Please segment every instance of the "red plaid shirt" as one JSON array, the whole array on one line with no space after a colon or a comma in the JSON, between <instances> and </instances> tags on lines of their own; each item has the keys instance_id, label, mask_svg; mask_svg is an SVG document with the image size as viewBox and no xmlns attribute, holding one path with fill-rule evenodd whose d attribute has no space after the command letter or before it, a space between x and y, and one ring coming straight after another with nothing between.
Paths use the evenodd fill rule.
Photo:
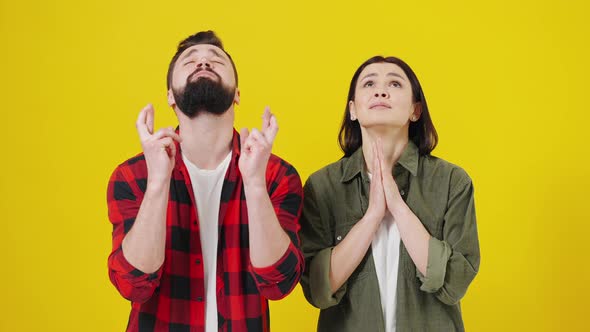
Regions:
<instances>
[{"instance_id":1,"label":"red plaid shirt","mask_svg":"<svg viewBox=\"0 0 590 332\"><path fill-rule=\"evenodd\" d=\"M124 236L132 227L141 205L147 182L147 169L143 153L117 166L109 182L107 195L109 218L113 225L112 248L108 261L110 279L121 295L133 303L126 331L204 331L205 303L205 290L198 217L195 208L195 201L189 174L179 152L172 172L166 222L167 226L165 260L161 268L154 273L146 274L132 266L124 257L121 247ZM217 270L217 302L219 331L269 331L269 312L267 299L279 299L290 293L300 279L304 263L298 235L302 198L302 188L300 178L294 167L274 155L269 158L266 175L268 192L279 222L291 239L291 243L285 253L274 265L263 268L254 268L250 262L247 205L241 176L238 166L240 152L239 135L234 131L232 146L232 158L222 188L219 216L219 232Z\"/></svg>"}]
</instances>

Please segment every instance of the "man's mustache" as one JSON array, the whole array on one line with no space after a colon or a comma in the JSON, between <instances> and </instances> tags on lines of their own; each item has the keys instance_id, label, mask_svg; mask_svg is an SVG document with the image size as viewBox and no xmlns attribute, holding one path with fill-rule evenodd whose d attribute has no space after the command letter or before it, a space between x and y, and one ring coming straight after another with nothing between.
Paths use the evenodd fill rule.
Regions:
<instances>
[{"instance_id":1,"label":"man's mustache","mask_svg":"<svg viewBox=\"0 0 590 332\"><path fill-rule=\"evenodd\" d=\"M195 75L199 73L204 70L209 72L216 76L219 81L221 82L221 78L219 74L218 74L214 71L208 67L201 67L199 68L198 68L192 73L188 76L187 81L191 81L194 75Z\"/></svg>"}]
</instances>

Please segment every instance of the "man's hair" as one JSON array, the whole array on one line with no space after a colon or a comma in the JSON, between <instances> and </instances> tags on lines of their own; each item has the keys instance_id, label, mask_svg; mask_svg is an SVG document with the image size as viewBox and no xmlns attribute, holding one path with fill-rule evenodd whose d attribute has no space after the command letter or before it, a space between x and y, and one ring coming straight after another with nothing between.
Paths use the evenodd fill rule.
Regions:
<instances>
[{"instance_id":1,"label":"man's hair","mask_svg":"<svg viewBox=\"0 0 590 332\"><path fill-rule=\"evenodd\" d=\"M172 84L172 76L175 65L180 55L187 49L193 46L201 44L206 44L215 46L221 49L228 57L231 63L234 70L235 82L236 80L236 87L238 83L238 76L234 61L227 51L223 47L222 41L219 38L213 31L210 30L206 31L202 31L188 37L180 42L177 48L177 50L171 61L169 65L167 76L167 89L170 89Z\"/></svg>"}]
</instances>

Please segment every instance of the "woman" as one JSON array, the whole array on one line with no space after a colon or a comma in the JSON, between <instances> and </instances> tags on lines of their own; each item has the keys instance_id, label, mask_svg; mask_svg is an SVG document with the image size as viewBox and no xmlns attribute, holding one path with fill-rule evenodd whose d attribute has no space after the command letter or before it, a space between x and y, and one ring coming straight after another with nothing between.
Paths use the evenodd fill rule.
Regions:
<instances>
[{"instance_id":1,"label":"woman","mask_svg":"<svg viewBox=\"0 0 590 332\"><path fill-rule=\"evenodd\" d=\"M302 248L306 258L306 270L301 282L307 301L321 309L317 331L368 331L464 331L459 302L478 271L480 257L475 215L472 183L467 173L457 166L430 155L438 140L419 81L409 66L399 58L375 56L359 66L352 79L339 139L345 157L311 175L304 186L304 204L301 222Z\"/></svg>"}]
</instances>

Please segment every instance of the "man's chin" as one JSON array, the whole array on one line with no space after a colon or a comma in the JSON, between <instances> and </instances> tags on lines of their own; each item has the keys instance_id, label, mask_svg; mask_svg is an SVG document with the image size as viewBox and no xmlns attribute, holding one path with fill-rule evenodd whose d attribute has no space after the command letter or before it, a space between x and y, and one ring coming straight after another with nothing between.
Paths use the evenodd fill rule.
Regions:
<instances>
[{"instance_id":1,"label":"man's chin","mask_svg":"<svg viewBox=\"0 0 590 332\"><path fill-rule=\"evenodd\" d=\"M214 111L207 108L198 108L196 111L192 112L185 112L179 109L184 115L191 119L197 118L198 116L203 115L210 115L214 116L219 117L226 113L229 109L229 108L222 110L218 111Z\"/></svg>"}]
</instances>

